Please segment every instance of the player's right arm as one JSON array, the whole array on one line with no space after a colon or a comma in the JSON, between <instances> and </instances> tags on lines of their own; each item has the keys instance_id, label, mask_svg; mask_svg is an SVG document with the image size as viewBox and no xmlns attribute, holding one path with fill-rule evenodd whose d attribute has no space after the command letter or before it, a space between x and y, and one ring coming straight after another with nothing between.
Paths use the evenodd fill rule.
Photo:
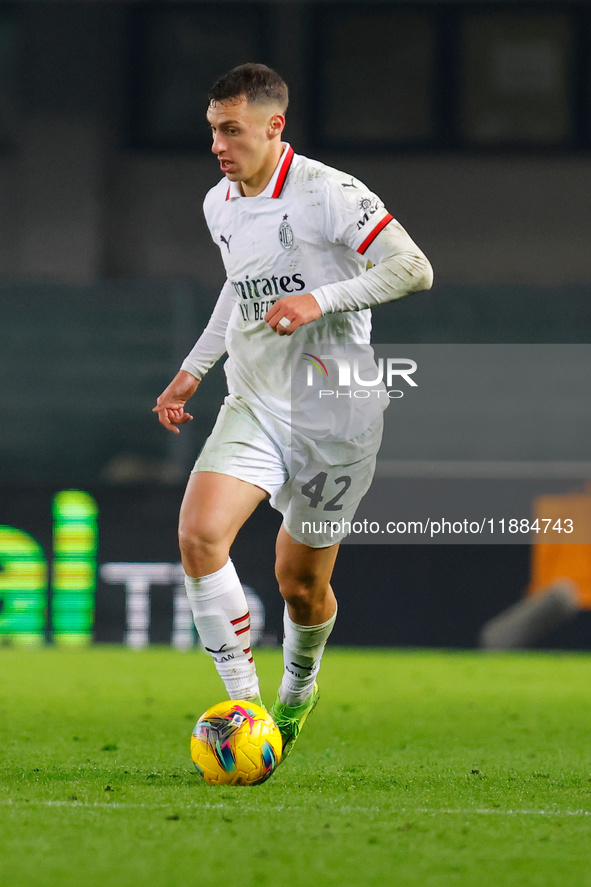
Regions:
<instances>
[{"instance_id":1,"label":"player's right arm","mask_svg":"<svg viewBox=\"0 0 591 887\"><path fill-rule=\"evenodd\" d=\"M179 430L178 425L185 424L193 419L192 415L184 410L186 403L197 389L199 382L191 373L181 369L167 387L157 399L156 405L152 410L158 414L159 421L168 430L178 434Z\"/></svg>"},{"instance_id":2,"label":"player's right arm","mask_svg":"<svg viewBox=\"0 0 591 887\"><path fill-rule=\"evenodd\" d=\"M181 368L172 381L157 399L156 405L152 410L158 414L159 420L166 429L179 434L179 426L191 421L193 416L185 410L185 406L190 397L195 393L203 376L225 352L225 334L230 316L236 302L236 294L232 285L226 281L207 325L194 347L182 363Z\"/></svg>"}]
</instances>

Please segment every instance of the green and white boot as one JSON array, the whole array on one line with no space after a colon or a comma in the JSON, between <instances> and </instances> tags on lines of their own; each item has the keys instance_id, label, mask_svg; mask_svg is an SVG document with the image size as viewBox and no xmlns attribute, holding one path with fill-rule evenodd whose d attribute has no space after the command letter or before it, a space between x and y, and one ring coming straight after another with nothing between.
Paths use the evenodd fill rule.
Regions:
<instances>
[{"instance_id":1,"label":"green and white boot","mask_svg":"<svg viewBox=\"0 0 591 887\"><path fill-rule=\"evenodd\" d=\"M278 697L269 711L280 731L283 738L282 761L290 754L306 720L317 704L319 697L319 688L315 682L312 694L303 703L293 706L282 703Z\"/></svg>"}]
</instances>

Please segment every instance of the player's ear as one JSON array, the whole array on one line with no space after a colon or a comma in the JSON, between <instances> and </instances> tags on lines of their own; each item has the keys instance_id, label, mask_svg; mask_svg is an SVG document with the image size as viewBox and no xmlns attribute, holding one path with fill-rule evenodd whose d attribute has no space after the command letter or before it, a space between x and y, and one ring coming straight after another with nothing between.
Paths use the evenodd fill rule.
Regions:
<instances>
[{"instance_id":1,"label":"player's ear","mask_svg":"<svg viewBox=\"0 0 591 887\"><path fill-rule=\"evenodd\" d=\"M269 123L269 137L271 138L275 137L279 135L283 132L285 125L286 120L284 114L276 113L270 118Z\"/></svg>"}]
</instances>

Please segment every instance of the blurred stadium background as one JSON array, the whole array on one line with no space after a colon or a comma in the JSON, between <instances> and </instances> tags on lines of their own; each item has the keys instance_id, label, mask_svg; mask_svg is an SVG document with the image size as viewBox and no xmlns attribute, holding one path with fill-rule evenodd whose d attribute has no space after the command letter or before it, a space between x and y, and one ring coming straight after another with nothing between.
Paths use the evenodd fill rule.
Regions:
<instances>
[{"instance_id":1,"label":"blurred stadium background","mask_svg":"<svg viewBox=\"0 0 591 887\"><path fill-rule=\"evenodd\" d=\"M219 178L204 117L208 85L226 69L250 59L276 66L291 87L287 137L296 150L353 173L375 190L430 257L436 273L435 289L375 311L375 342L402 344L587 344L591 318L591 161L591 9L587 2L448 2L444 0L337 2L33 2L0 5L0 376L0 640L43 640L194 644L180 586L175 521L187 473L216 415L225 387L220 363L200 388L196 421L176 438L161 430L150 409L208 319L222 281L222 265L202 218L203 195ZM342 603L335 643L469 647L477 645L481 627L520 599L530 581L531 549L520 545L344 545L334 581ZM272 554L278 516L264 506L241 533L233 556L258 608L260 642L277 643L282 607L274 586ZM518 431L515 459L524 463L547 463L545 492L568 492L586 477L586 452L579 440L570 455L579 465L571 472L550 467L562 456L546 448L546 431L558 438L551 409L545 426ZM586 649L591 645L587 612L538 638L539 646ZM439 452L450 454L450 440L474 435L473 416L459 427L442 426ZM573 419L563 438L588 416L588 404L560 391ZM413 461L412 434L402 455L390 452L376 483L385 483L393 462Z\"/></svg>"}]
</instances>

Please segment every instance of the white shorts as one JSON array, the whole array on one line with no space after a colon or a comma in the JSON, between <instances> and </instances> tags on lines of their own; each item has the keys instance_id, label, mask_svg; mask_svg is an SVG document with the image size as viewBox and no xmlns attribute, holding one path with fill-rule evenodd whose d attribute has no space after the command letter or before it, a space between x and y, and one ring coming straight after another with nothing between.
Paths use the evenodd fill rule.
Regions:
<instances>
[{"instance_id":1,"label":"white shorts","mask_svg":"<svg viewBox=\"0 0 591 887\"><path fill-rule=\"evenodd\" d=\"M196 461L193 472L208 471L230 475L264 489L270 495L270 504L283 515L284 528L295 541L317 548L325 547L340 541L346 536L360 501L371 485L383 429L382 414L364 432L349 441L314 441L279 421L274 424L272 418L266 419L264 426L242 399L229 394L225 399L213 429Z\"/></svg>"}]
</instances>

